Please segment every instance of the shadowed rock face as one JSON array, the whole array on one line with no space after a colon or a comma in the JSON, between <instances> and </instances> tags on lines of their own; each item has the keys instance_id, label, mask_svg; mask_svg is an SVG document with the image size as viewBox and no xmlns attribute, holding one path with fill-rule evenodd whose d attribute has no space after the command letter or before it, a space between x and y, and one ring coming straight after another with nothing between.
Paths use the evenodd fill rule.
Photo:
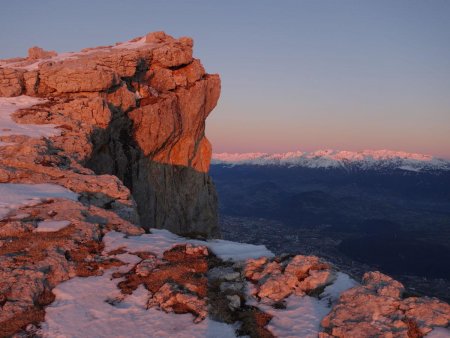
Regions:
<instances>
[{"instance_id":1,"label":"shadowed rock face","mask_svg":"<svg viewBox=\"0 0 450 338\"><path fill-rule=\"evenodd\" d=\"M184 235L218 237L219 233L217 225L217 198L214 186L208 174L198 171L191 167L180 165L173 165L157 162L145 155L129 136L131 134L123 130L124 125L132 126L132 122L118 119L112 128L122 129L120 132L102 132L93 137L95 148L87 165L98 173L107 173L116 175L132 192L134 198L137 202L137 207L141 222L144 227L153 227L164 228L176 233Z\"/></svg>"},{"instance_id":2,"label":"shadowed rock face","mask_svg":"<svg viewBox=\"0 0 450 338\"><path fill-rule=\"evenodd\" d=\"M130 190L137 203L141 224L144 228L166 228L176 233L218 237L217 200L214 186L208 174L211 155L211 146L205 135L205 120L217 103L220 93L220 76L206 74L199 60L192 58L193 41L189 38L174 39L161 31L114 46L91 48L80 52L59 55L36 48L32 49L28 58L6 60L0 61L0 96L13 96L24 95L44 97L50 100L44 112L22 113L19 119L24 122L62 124L66 130L52 141L58 149L63 149L67 156L100 174L111 174L117 176Z\"/></svg>"}]
</instances>

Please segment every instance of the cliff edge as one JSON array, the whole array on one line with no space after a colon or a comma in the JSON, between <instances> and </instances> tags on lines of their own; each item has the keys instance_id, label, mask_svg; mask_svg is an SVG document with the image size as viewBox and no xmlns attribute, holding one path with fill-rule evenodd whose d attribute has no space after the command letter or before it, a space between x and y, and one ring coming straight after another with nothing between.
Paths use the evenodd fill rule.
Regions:
<instances>
[{"instance_id":1,"label":"cliff edge","mask_svg":"<svg viewBox=\"0 0 450 338\"><path fill-rule=\"evenodd\" d=\"M54 124L60 132L47 139L40 156L52 157L53 161L46 164L47 168L61 167L61 160L65 162L65 170L81 170L85 173L101 175L106 174L117 176L131 192L136 203L141 225L145 228L165 228L178 234L208 237L219 237L216 193L208 173L211 156L211 146L205 135L205 120L217 103L220 93L220 80L218 75L207 74L199 60L193 57L193 40L186 37L175 39L160 31L115 45L84 49L79 52L58 54L36 47L30 48L28 57L0 61L0 96L12 97L23 96L45 98L45 100L18 112L15 117L21 123ZM24 177L8 170L9 166L2 162L4 181L13 182L24 182ZM31 171L41 170L42 165L27 168ZM29 176L36 182L35 175L28 172ZM105 200L113 198L105 194Z\"/></svg>"}]
</instances>

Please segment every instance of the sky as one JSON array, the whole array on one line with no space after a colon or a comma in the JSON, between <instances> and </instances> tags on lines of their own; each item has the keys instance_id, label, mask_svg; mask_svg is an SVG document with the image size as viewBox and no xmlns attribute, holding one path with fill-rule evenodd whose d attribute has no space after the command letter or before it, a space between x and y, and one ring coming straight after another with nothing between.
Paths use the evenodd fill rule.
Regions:
<instances>
[{"instance_id":1,"label":"sky","mask_svg":"<svg viewBox=\"0 0 450 338\"><path fill-rule=\"evenodd\" d=\"M42 0L38 1L3 1L0 15L0 58L25 56L28 48L35 45L58 51L75 51L88 46L105 45L143 35L151 31L163 30L176 37L191 36L195 40L194 52L209 73L219 73L222 80L222 94L218 105L207 120L207 135L213 145L214 152L279 152L299 150L308 151L328 148L344 150L386 149L425 153L450 159L450 1L446 0L341 0L298 0L270 1L266 0L142 1L84 1Z\"/></svg>"}]
</instances>

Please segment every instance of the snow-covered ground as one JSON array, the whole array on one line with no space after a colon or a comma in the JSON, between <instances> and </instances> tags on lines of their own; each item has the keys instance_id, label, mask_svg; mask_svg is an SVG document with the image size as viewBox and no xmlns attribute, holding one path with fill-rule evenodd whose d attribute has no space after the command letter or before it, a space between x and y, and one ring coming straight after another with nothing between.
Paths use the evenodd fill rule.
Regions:
<instances>
[{"instance_id":1,"label":"snow-covered ground","mask_svg":"<svg viewBox=\"0 0 450 338\"><path fill-rule=\"evenodd\" d=\"M19 109L28 108L34 105L45 102L43 99L23 95L16 97L0 97L0 136L21 135L38 138L41 137L49 137L59 135L60 132L55 125L49 124L18 124L12 120L11 115L13 113Z\"/></svg>"},{"instance_id":2,"label":"snow-covered ground","mask_svg":"<svg viewBox=\"0 0 450 338\"><path fill-rule=\"evenodd\" d=\"M436 327L427 335L425 336L428 338L450 338L450 329L446 328Z\"/></svg>"},{"instance_id":3,"label":"snow-covered ground","mask_svg":"<svg viewBox=\"0 0 450 338\"><path fill-rule=\"evenodd\" d=\"M53 184L24 184L0 183L0 219L2 219L8 215L11 211L27 205L35 205L48 198L64 198L73 200L77 200L78 196L77 194L61 186Z\"/></svg>"},{"instance_id":4,"label":"snow-covered ground","mask_svg":"<svg viewBox=\"0 0 450 338\"><path fill-rule=\"evenodd\" d=\"M120 43L113 47L111 48L114 49L134 49L139 48L145 45L146 43L146 38L145 36L137 40L133 41L132 40Z\"/></svg>"},{"instance_id":5,"label":"snow-covered ground","mask_svg":"<svg viewBox=\"0 0 450 338\"><path fill-rule=\"evenodd\" d=\"M253 258L266 257L272 257L275 255L263 245L246 244L222 240L212 240L204 241L187 239L176 235L164 229L151 229L151 234L146 234L139 236L127 236L121 232L111 231L104 236L103 240L105 244L105 252L109 252L120 248L124 248L131 252L144 251L149 251L161 256L163 252L169 249L174 245L180 243L189 243L195 245L201 245L206 246L221 259L237 261Z\"/></svg>"},{"instance_id":6,"label":"snow-covered ground","mask_svg":"<svg viewBox=\"0 0 450 338\"><path fill-rule=\"evenodd\" d=\"M194 324L192 314L179 314L167 313L154 308L146 309L146 302L149 297L149 292L142 285L130 295L125 297L121 302L111 306L111 301L122 296L117 286L119 279L112 279L111 274L117 269L112 269L101 276L83 278L77 277L58 285L53 291L56 297L56 301L46 308L46 315L41 332L45 337L99 338L104 337L184 337L188 338L203 337L225 338L234 337L235 326L220 323L207 319L198 324Z\"/></svg>"},{"instance_id":7,"label":"snow-covered ground","mask_svg":"<svg viewBox=\"0 0 450 338\"><path fill-rule=\"evenodd\" d=\"M345 168L352 165L356 166L361 169L384 168L394 168L409 171L434 170L450 170L450 161L438 158L428 155L386 150L366 150L358 152L346 151L324 150L310 152L293 152L272 154L264 153L221 153L213 154L212 164L221 164L233 166L238 165L275 165L291 167L326 168Z\"/></svg>"},{"instance_id":8,"label":"snow-covered ground","mask_svg":"<svg viewBox=\"0 0 450 338\"><path fill-rule=\"evenodd\" d=\"M64 220L60 221L57 221L48 220L44 221L38 222L37 227L34 231L37 232L53 232L58 231L70 225L72 223L69 221Z\"/></svg>"},{"instance_id":9,"label":"snow-covered ground","mask_svg":"<svg viewBox=\"0 0 450 338\"><path fill-rule=\"evenodd\" d=\"M46 316L40 333L47 337L128 337L132 331L132 337L235 337L236 326L216 322L207 318L198 324L193 323L194 317L190 314L181 314L166 313L154 308L146 309L146 303L150 293L141 285L132 295L124 296L116 285L123 279L113 279L111 274L117 271L125 272L140 260L137 256L126 253L115 256L129 265L109 269L101 276L84 278L76 277L57 286L53 291L57 298L46 310ZM303 297L288 297L286 309L275 309L270 306L261 304L254 299L249 302L274 316L268 327L277 337L316 337L319 330L321 320L331 309L330 304L335 302L342 291L358 284L347 275L339 272L334 283L325 289L320 299L307 296ZM206 245L219 257L235 261L274 255L264 247L219 240L205 241L191 240L177 236L166 230L152 229L152 233L138 236L127 236L118 232L109 232L104 236L105 253L122 247L129 252L149 251L159 255L176 244L189 243L196 245Z\"/></svg>"},{"instance_id":10,"label":"snow-covered ground","mask_svg":"<svg viewBox=\"0 0 450 338\"><path fill-rule=\"evenodd\" d=\"M58 285L53 291L57 299L46 309L46 316L40 333L47 337L142 337L203 337L220 338L235 337L236 326L217 322L207 318L198 324L193 323L194 317L190 314L179 314L167 313L154 308L146 309L146 302L149 297L149 292L142 285L130 295L124 297L116 285L123 279L113 279L112 274L117 271L125 272L140 260L136 256L127 253L115 256L129 265L109 269L101 276L83 278L77 277ZM207 246L220 257L224 259L240 260L259 257L265 255L274 256L265 247L219 240L205 241L190 240L175 235L166 230L152 229L152 233L139 236L127 236L118 232L108 232L103 239L105 244L104 253L120 248L124 248L130 252L149 251L159 255L176 244L185 243ZM114 302L113 299L121 299L121 302Z\"/></svg>"}]
</instances>

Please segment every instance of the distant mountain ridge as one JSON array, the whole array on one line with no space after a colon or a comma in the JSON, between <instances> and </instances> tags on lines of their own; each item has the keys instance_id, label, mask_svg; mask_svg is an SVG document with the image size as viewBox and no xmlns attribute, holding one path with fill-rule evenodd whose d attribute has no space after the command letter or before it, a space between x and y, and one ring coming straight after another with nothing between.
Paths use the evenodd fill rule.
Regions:
<instances>
[{"instance_id":1,"label":"distant mountain ridge","mask_svg":"<svg viewBox=\"0 0 450 338\"><path fill-rule=\"evenodd\" d=\"M318 168L333 169L331 168L354 169L368 170L387 169L396 169L415 172L433 170L441 170L450 171L450 161L429 155L399 151L383 150L345 151L331 150L329 149L310 152L303 152L301 151L271 154L267 153L219 153L213 154L212 164L234 166L239 165L278 166L297 167Z\"/></svg>"}]
</instances>

